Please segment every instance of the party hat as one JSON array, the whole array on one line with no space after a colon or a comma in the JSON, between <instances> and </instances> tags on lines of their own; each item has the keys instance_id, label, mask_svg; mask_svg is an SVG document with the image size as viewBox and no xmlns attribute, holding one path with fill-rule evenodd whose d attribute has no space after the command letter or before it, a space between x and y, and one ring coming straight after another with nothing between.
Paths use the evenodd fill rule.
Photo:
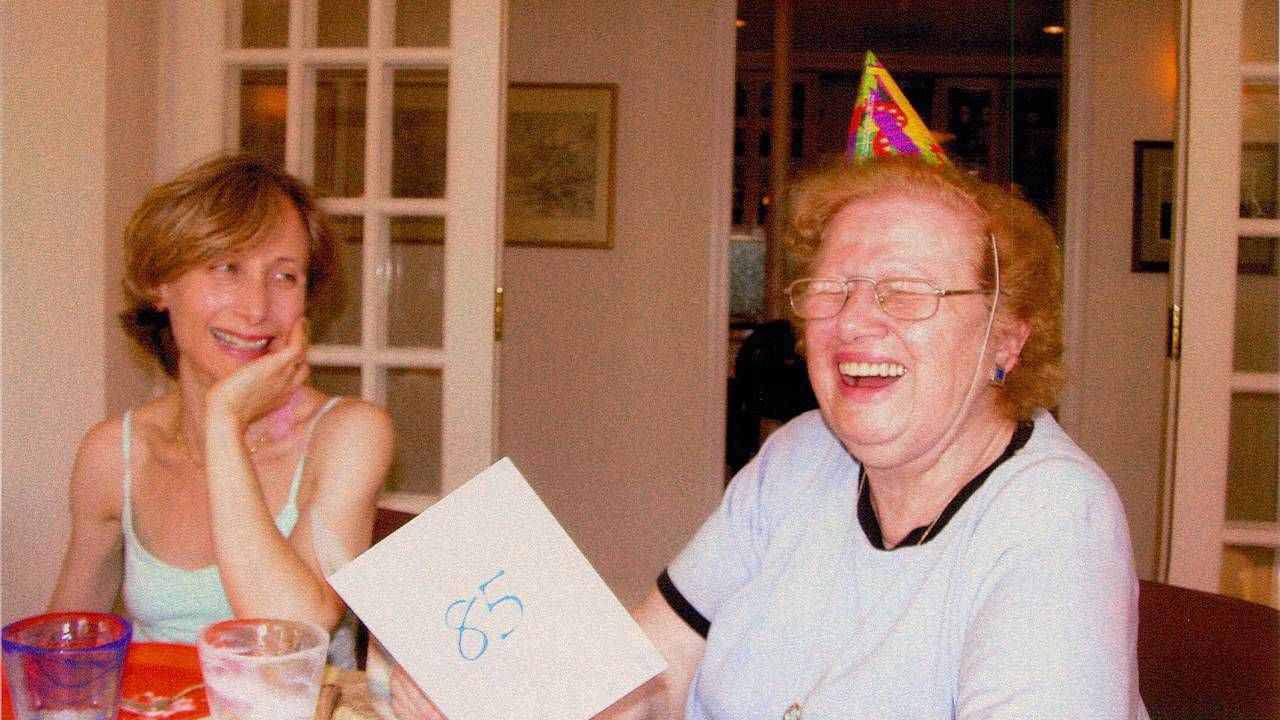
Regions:
<instances>
[{"instance_id":1,"label":"party hat","mask_svg":"<svg viewBox=\"0 0 1280 720\"><path fill-rule=\"evenodd\" d=\"M858 95L854 107L849 129L846 157L855 162L888 155L918 155L928 162L942 164L949 162L943 151L898 86L872 52L867 51Z\"/></svg>"}]
</instances>

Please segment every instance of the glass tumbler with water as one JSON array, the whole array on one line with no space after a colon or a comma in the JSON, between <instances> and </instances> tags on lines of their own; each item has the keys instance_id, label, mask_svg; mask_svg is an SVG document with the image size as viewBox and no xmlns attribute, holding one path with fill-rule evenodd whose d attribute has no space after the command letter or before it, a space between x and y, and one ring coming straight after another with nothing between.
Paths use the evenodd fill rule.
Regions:
<instances>
[{"instance_id":1,"label":"glass tumbler with water","mask_svg":"<svg viewBox=\"0 0 1280 720\"><path fill-rule=\"evenodd\" d=\"M311 720L315 711L330 637L324 628L310 623L278 619L233 619L209 625L199 633L197 647L211 713L214 720Z\"/></svg>"},{"instance_id":2,"label":"glass tumbler with water","mask_svg":"<svg viewBox=\"0 0 1280 720\"><path fill-rule=\"evenodd\" d=\"M123 670L132 629L128 621L114 614L87 612L58 612L29 617L3 627L3 663L14 714L17 720L114 720L117 714Z\"/></svg>"}]
</instances>

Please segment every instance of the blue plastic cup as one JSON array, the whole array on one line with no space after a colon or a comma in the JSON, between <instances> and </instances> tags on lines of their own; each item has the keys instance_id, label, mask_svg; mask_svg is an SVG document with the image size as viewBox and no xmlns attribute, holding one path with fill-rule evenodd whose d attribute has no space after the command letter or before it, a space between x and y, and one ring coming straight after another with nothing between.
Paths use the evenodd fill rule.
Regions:
<instances>
[{"instance_id":1,"label":"blue plastic cup","mask_svg":"<svg viewBox=\"0 0 1280 720\"><path fill-rule=\"evenodd\" d=\"M112 720L116 719L126 654L131 637L131 624L115 614L83 612L62 612L29 617L4 626L2 635L4 668L16 720Z\"/></svg>"}]
</instances>

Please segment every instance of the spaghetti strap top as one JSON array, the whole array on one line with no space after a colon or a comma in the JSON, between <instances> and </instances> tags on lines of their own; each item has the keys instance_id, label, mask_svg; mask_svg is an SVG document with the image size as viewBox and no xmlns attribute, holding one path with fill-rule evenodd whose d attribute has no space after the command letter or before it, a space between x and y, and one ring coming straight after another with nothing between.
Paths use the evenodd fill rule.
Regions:
<instances>
[{"instance_id":1,"label":"spaghetti strap top","mask_svg":"<svg viewBox=\"0 0 1280 720\"><path fill-rule=\"evenodd\" d=\"M140 541L136 535L133 521L131 495L131 410L123 415L122 450L124 462L122 524L125 554L123 585L124 604L133 622L134 640L170 642L193 644L200 629L211 622L231 618L233 613L223 587L216 563L191 570L176 567L154 556ZM335 396L328 400L310 423L299 460L291 482L287 502L274 519L281 536L289 537L298 521L297 497L313 433L319 419L341 399Z\"/></svg>"}]
</instances>

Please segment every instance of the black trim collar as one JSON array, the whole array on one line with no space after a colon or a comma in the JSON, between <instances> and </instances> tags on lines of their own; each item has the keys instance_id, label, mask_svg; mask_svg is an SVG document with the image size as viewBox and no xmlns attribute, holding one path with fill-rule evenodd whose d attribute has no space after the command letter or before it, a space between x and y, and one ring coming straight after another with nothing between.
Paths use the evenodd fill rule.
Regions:
<instances>
[{"instance_id":1,"label":"black trim collar","mask_svg":"<svg viewBox=\"0 0 1280 720\"><path fill-rule=\"evenodd\" d=\"M1006 448L995 461L961 488L944 509L933 525L932 532L921 541L922 536L929 531L929 525L917 527L905 536L892 550L924 544L934 539L946 526L951 517L955 515L967 500L978 490L993 471L1022 448L1031 436L1034 426L1032 422L1023 422L1018 424ZM857 505L857 517L862 530L873 547L886 551L881 529L873 507L870 484L865 483L866 491L859 494ZM859 480L865 470L860 470Z\"/></svg>"},{"instance_id":2,"label":"black trim collar","mask_svg":"<svg viewBox=\"0 0 1280 720\"><path fill-rule=\"evenodd\" d=\"M668 604L687 625L705 639L709 633L710 623L697 609L693 607L673 583L665 568L657 580L657 587Z\"/></svg>"}]
</instances>

